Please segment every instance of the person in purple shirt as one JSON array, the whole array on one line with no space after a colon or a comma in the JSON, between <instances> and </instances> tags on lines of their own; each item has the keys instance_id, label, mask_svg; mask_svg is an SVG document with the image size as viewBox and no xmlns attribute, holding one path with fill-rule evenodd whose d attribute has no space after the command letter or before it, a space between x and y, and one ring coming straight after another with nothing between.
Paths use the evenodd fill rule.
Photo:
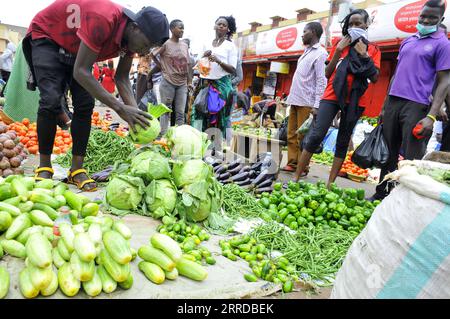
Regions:
<instances>
[{"instance_id":1,"label":"person in purple shirt","mask_svg":"<svg viewBox=\"0 0 450 319\"><path fill-rule=\"evenodd\" d=\"M400 148L403 149L405 160L422 159L426 151L426 140L432 134L434 123L447 94L450 81L450 44L445 33L438 27L444 19L445 7L445 0L429 0L424 5L419 16L417 27L418 33L404 40L400 48L397 68L390 85L389 94L386 99L380 119L383 126L383 134L386 140L390 154L388 162L381 172L380 181L389 173L397 169ZM376 193L370 200L382 200L389 194L393 187L392 183L383 182L377 186ZM430 100L435 82L437 85L432 104ZM413 130L417 125L420 129L417 137L413 134Z\"/></svg>"}]
</instances>

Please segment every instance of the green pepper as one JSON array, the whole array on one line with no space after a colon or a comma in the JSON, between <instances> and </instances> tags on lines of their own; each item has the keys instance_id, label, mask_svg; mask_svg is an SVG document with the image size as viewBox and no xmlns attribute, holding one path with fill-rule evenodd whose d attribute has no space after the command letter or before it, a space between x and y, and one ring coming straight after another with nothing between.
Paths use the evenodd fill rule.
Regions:
<instances>
[{"instance_id":1,"label":"green pepper","mask_svg":"<svg viewBox=\"0 0 450 319\"><path fill-rule=\"evenodd\" d=\"M289 204L287 207L288 211L291 213L297 212L298 210L297 206L294 204Z\"/></svg>"},{"instance_id":2,"label":"green pepper","mask_svg":"<svg viewBox=\"0 0 450 319\"><path fill-rule=\"evenodd\" d=\"M319 192L315 190L311 190L307 193L311 196L312 200L316 200L320 198L321 196Z\"/></svg>"},{"instance_id":3,"label":"green pepper","mask_svg":"<svg viewBox=\"0 0 450 319\"><path fill-rule=\"evenodd\" d=\"M337 203L336 210L337 212L342 215L346 213L347 208L345 204L339 203L338 205Z\"/></svg>"},{"instance_id":4,"label":"green pepper","mask_svg":"<svg viewBox=\"0 0 450 319\"><path fill-rule=\"evenodd\" d=\"M345 191L344 192L347 197L351 198L356 200L357 198L357 190L355 189L345 189Z\"/></svg>"},{"instance_id":5,"label":"green pepper","mask_svg":"<svg viewBox=\"0 0 450 319\"><path fill-rule=\"evenodd\" d=\"M307 219L303 217L298 217L297 220L297 224L300 226L306 225L307 223Z\"/></svg>"},{"instance_id":6,"label":"green pepper","mask_svg":"<svg viewBox=\"0 0 450 319\"><path fill-rule=\"evenodd\" d=\"M321 216L323 216L326 212L327 207L327 203L323 202L322 202L318 208L316 209L314 214L316 217Z\"/></svg>"},{"instance_id":7,"label":"green pepper","mask_svg":"<svg viewBox=\"0 0 450 319\"><path fill-rule=\"evenodd\" d=\"M377 200L373 201L372 205L373 203L373 207L374 205L376 207L381 204L381 201Z\"/></svg>"},{"instance_id":8,"label":"green pepper","mask_svg":"<svg viewBox=\"0 0 450 319\"><path fill-rule=\"evenodd\" d=\"M324 218L321 216L319 216L315 218L315 222L318 223L322 222L323 220L324 222Z\"/></svg>"},{"instance_id":9,"label":"green pepper","mask_svg":"<svg viewBox=\"0 0 450 319\"><path fill-rule=\"evenodd\" d=\"M302 197L298 197L294 200L295 202L295 204L299 210L300 209L303 208L305 206L305 202L303 198Z\"/></svg>"},{"instance_id":10,"label":"green pepper","mask_svg":"<svg viewBox=\"0 0 450 319\"><path fill-rule=\"evenodd\" d=\"M280 219L283 220L289 215L289 212L287 208L284 208L280 210L279 213Z\"/></svg>"},{"instance_id":11,"label":"green pepper","mask_svg":"<svg viewBox=\"0 0 450 319\"><path fill-rule=\"evenodd\" d=\"M295 203L294 199L288 196L285 196L284 200L286 203L286 204L290 205L288 204L293 204Z\"/></svg>"},{"instance_id":12,"label":"green pepper","mask_svg":"<svg viewBox=\"0 0 450 319\"><path fill-rule=\"evenodd\" d=\"M273 185L273 189L276 191L281 191L283 187L282 183L276 183Z\"/></svg>"},{"instance_id":13,"label":"green pepper","mask_svg":"<svg viewBox=\"0 0 450 319\"><path fill-rule=\"evenodd\" d=\"M366 219L370 219L372 215L372 212L369 210L364 210L362 214L363 214Z\"/></svg>"},{"instance_id":14,"label":"green pepper","mask_svg":"<svg viewBox=\"0 0 450 319\"><path fill-rule=\"evenodd\" d=\"M270 193L266 192L265 192L261 194L262 197L266 197L269 198L270 197Z\"/></svg>"},{"instance_id":15,"label":"green pepper","mask_svg":"<svg viewBox=\"0 0 450 319\"><path fill-rule=\"evenodd\" d=\"M294 213L294 215L296 218L301 217L301 215L300 211L298 211Z\"/></svg>"},{"instance_id":16,"label":"green pepper","mask_svg":"<svg viewBox=\"0 0 450 319\"><path fill-rule=\"evenodd\" d=\"M339 196L333 193L327 193L324 198L325 202L327 203L331 203L337 201L339 198Z\"/></svg>"},{"instance_id":17,"label":"green pepper","mask_svg":"<svg viewBox=\"0 0 450 319\"><path fill-rule=\"evenodd\" d=\"M277 205L273 204L270 204L268 209L270 210L274 210L277 211L278 210Z\"/></svg>"},{"instance_id":18,"label":"green pepper","mask_svg":"<svg viewBox=\"0 0 450 319\"><path fill-rule=\"evenodd\" d=\"M332 220L329 222L330 227L335 228L337 228L338 224L336 221Z\"/></svg>"},{"instance_id":19,"label":"green pepper","mask_svg":"<svg viewBox=\"0 0 450 319\"><path fill-rule=\"evenodd\" d=\"M270 198L270 203L273 204L277 205L279 203L279 199L275 196L272 194L272 196Z\"/></svg>"},{"instance_id":20,"label":"green pepper","mask_svg":"<svg viewBox=\"0 0 450 319\"><path fill-rule=\"evenodd\" d=\"M282 209L287 207L287 204L285 202L281 202L278 206L277 208L279 211L282 210Z\"/></svg>"},{"instance_id":21,"label":"green pepper","mask_svg":"<svg viewBox=\"0 0 450 319\"><path fill-rule=\"evenodd\" d=\"M354 210L355 209L349 208L347 210L347 215L351 217L351 216L355 216L356 214Z\"/></svg>"},{"instance_id":22,"label":"green pepper","mask_svg":"<svg viewBox=\"0 0 450 319\"><path fill-rule=\"evenodd\" d=\"M314 211L318 209L320 205L316 200L313 200L309 202L307 207L313 210Z\"/></svg>"},{"instance_id":23,"label":"green pepper","mask_svg":"<svg viewBox=\"0 0 450 319\"><path fill-rule=\"evenodd\" d=\"M301 186L297 183L290 181L288 184L288 189L292 190L293 191L297 191L295 192L299 191L300 187Z\"/></svg>"},{"instance_id":24,"label":"green pepper","mask_svg":"<svg viewBox=\"0 0 450 319\"><path fill-rule=\"evenodd\" d=\"M265 197L263 197L260 201L260 202L263 207L267 209L268 207L269 209L270 203L270 199Z\"/></svg>"},{"instance_id":25,"label":"green pepper","mask_svg":"<svg viewBox=\"0 0 450 319\"><path fill-rule=\"evenodd\" d=\"M346 198L345 201L346 206L349 208L354 208L356 206L356 202L357 203L355 198Z\"/></svg>"},{"instance_id":26,"label":"green pepper","mask_svg":"<svg viewBox=\"0 0 450 319\"><path fill-rule=\"evenodd\" d=\"M270 216L272 220L277 220L277 217L280 215L276 212L270 211Z\"/></svg>"},{"instance_id":27,"label":"green pepper","mask_svg":"<svg viewBox=\"0 0 450 319\"><path fill-rule=\"evenodd\" d=\"M350 220L350 225L355 226L357 226L359 222L358 223L358 219L354 216L352 216L351 218L350 216L349 222Z\"/></svg>"},{"instance_id":28,"label":"green pepper","mask_svg":"<svg viewBox=\"0 0 450 319\"><path fill-rule=\"evenodd\" d=\"M283 222L284 224L288 226L293 222L297 220L293 215L288 215Z\"/></svg>"},{"instance_id":29,"label":"green pepper","mask_svg":"<svg viewBox=\"0 0 450 319\"><path fill-rule=\"evenodd\" d=\"M342 226L343 227L349 227L350 225L349 221L346 220L341 218L338 223L338 225ZM338 228L340 228L339 226Z\"/></svg>"},{"instance_id":30,"label":"green pepper","mask_svg":"<svg viewBox=\"0 0 450 319\"><path fill-rule=\"evenodd\" d=\"M358 189L357 192L357 199L360 200L364 200L365 198L365 190L363 189Z\"/></svg>"},{"instance_id":31,"label":"green pepper","mask_svg":"<svg viewBox=\"0 0 450 319\"><path fill-rule=\"evenodd\" d=\"M267 222L271 221L272 219L270 215L266 213L263 213L260 215L261 219L262 219Z\"/></svg>"},{"instance_id":32,"label":"green pepper","mask_svg":"<svg viewBox=\"0 0 450 319\"><path fill-rule=\"evenodd\" d=\"M333 218L337 220L338 220L342 217L341 216L338 212L334 212L333 214Z\"/></svg>"},{"instance_id":33,"label":"green pepper","mask_svg":"<svg viewBox=\"0 0 450 319\"><path fill-rule=\"evenodd\" d=\"M297 221L294 221L290 223L289 226L292 230L297 230L299 226L298 225Z\"/></svg>"},{"instance_id":34,"label":"green pepper","mask_svg":"<svg viewBox=\"0 0 450 319\"><path fill-rule=\"evenodd\" d=\"M307 217L307 221L310 222L314 222L315 220L314 216L310 215Z\"/></svg>"},{"instance_id":35,"label":"green pepper","mask_svg":"<svg viewBox=\"0 0 450 319\"><path fill-rule=\"evenodd\" d=\"M366 221L366 220L363 214L359 213L355 215L357 216L356 217L360 223L365 223Z\"/></svg>"},{"instance_id":36,"label":"green pepper","mask_svg":"<svg viewBox=\"0 0 450 319\"><path fill-rule=\"evenodd\" d=\"M372 209L373 211L374 207L373 203L369 202L370 201L365 201L364 207L368 209Z\"/></svg>"},{"instance_id":37,"label":"green pepper","mask_svg":"<svg viewBox=\"0 0 450 319\"><path fill-rule=\"evenodd\" d=\"M332 219L333 217L333 213L329 211L326 213L326 217L324 217L328 220Z\"/></svg>"},{"instance_id":38,"label":"green pepper","mask_svg":"<svg viewBox=\"0 0 450 319\"><path fill-rule=\"evenodd\" d=\"M336 202L332 202L328 204L328 208L330 211L334 211L336 209L337 205L337 204Z\"/></svg>"}]
</instances>

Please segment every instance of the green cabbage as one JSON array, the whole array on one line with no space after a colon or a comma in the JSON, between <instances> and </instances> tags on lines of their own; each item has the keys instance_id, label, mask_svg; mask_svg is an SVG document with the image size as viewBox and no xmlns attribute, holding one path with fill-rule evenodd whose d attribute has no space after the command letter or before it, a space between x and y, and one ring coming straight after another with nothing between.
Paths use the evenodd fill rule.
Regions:
<instances>
[{"instance_id":1,"label":"green cabbage","mask_svg":"<svg viewBox=\"0 0 450 319\"><path fill-rule=\"evenodd\" d=\"M134 133L131 129L130 131L130 135L134 143L145 145L143 144L148 144L154 141L159 135L161 131L161 127L158 119L156 118L152 118L154 119L150 120L150 126L146 128L148 129L143 129L140 125L136 125L136 127L137 133Z\"/></svg>"},{"instance_id":2,"label":"green cabbage","mask_svg":"<svg viewBox=\"0 0 450 319\"><path fill-rule=\"evenodd\" d=\"M199 181L205 181L209 177L213 175L212 168L202 160L188 160L190 161L175 163L173 166L173 176L175 184L179 189L187 185L192 184Z\"/></svg>"},{"instance_id":3,"label":"green cabbage","mask_svg":"<svg viewBox=\"0 0 450 319\"><path fill-rule=\"evenodd\" d=\"M151 151L146 151L139 154L132 159L131 164L131 174L142 178L148 183L153 180L162 179L166 179L170 178L170 174L171 172L168 158L159 153Z\"/></svg>"},{"instance_id":4,"label":"green cabbage","mask_svg":"<svg viewBox=\"0 0 450 319\"><path fill-rule=\"evenodd\" d=\"M112 209L112 211L118 215L122 215L137 208L142 200L144 188L145 186L143 182L140 178L124 175L117 175L111 179L106 188L106 194L105 199L107 206Z\"/></svg>"},{"instance_id":5,"label":"green cabbage","mask_svg":"<svg viewBox=\"0 0 450 319\"><path fill-rule=\"evenodd\" d=\"M171 148L172 156L174 159L179 160L202 159L209 145L208 135L199 131L191 126L187 125L184 125L176 127L171 127L168 131L166 135L168 142L169 147Z\"/></svg>"},{"instance_id":6,"label":"green cabbage","mask_svg":"<svg viewBox=\"0 0 450 319\"><path fill-rule=\"evenodd\" d=\"M145 200L147 205L147 209L152 217L159 219L167 215L171 215L174 210L176 206L177 200L177 192L173 184L170 180L164 179L152 181L150 185L145 189Z\"/></svg>"}]
</instances>

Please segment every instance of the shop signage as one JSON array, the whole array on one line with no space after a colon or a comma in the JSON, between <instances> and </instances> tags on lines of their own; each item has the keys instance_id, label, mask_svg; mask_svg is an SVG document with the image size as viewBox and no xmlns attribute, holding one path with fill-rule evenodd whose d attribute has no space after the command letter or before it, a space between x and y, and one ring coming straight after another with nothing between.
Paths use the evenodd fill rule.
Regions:
<instances>
[{"instance_id":1,"label":"shop signage","mask_svg":"<svg viewBox=\"0 0 450 319\"><path fill-rule=\"evenodd\" d=\"M278 73L283 74L289 74L290 68L290 67L289 63L279 62L272 61L270 67L270 72Z\"/></svg>"}]
</instances>

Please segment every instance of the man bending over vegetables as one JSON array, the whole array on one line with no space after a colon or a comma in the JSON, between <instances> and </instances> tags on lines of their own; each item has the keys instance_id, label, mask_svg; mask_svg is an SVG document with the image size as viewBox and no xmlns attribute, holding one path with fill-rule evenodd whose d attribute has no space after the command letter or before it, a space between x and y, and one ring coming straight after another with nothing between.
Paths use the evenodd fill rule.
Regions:
<instances>
[{"instance_id":1,"label":"man bending over vegetables","mask_svg":"<svg viewBox=\"0 0 450 319\"><path fill-rule=\"evenodd\" d=\"M163 13L152 7L145 7L136 14L108 0L57 0L34 17L23 42L24 52L40 94L40 98L37 122L37 130L39 143L40 163L39 168L35 170L37 180L50 179L54 173L51 163L51 156L56 132L57 118L61 111L60 102L67 84L70 88L73 99L74 113L71 126L71 133L73 141L73 156L72 165L68 175L68 183L73 184L83 191L95 191L97 184L87 176L87 171L82 168L91 129L91 119L95 98L111 108L129 124L131 130L136 131L136 124L146 129L149 125L150 115L138 109L128 78L134 54L145 54L153 47L162 45L169 37L168 21ZM120 56L115 78L117 87L123 102L119 101L105 90L92 74L91 69L95 62L106 60Z\"/></svg>"}]
</instances>

